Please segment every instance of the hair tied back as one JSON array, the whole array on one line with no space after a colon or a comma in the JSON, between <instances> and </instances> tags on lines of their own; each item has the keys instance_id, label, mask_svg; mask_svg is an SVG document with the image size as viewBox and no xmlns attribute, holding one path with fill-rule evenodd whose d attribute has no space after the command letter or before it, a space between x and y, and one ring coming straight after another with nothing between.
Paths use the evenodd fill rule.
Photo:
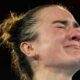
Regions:
<instances>
[{"instance_id":1,"label":"hair tied back","mask_svg":"<svg viewBox=\"0 0 80 80\"><path fill-rule=\"evenodd\" d=\"M18 15L14 13L10 12L10 16L6 19L0 24L0 45L2 45L4 43L10 43L10 40L12 39L10 39L12 35L11 36L10 31L13 31L10 29L14 29L11 27L15 27L12 25L15 25L16 22L22 19L24 15L22 14Z\"/></svg>"}]
</instances>

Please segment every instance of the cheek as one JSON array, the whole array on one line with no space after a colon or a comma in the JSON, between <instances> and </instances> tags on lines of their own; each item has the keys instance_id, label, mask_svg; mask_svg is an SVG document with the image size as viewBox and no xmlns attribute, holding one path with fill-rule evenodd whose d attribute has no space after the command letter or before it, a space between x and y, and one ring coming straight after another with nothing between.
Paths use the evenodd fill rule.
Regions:
<instances>
[{"instance_id":1,"label":"cheek","mask_svg":"<svg viewBox=\"0 0 80 80\"><path fill-rule=\"evenodd\" d=\"M65 34L61 31L57 32L56 30L52 31L51 29L51 32L49 32L42 34L42 35L39 40L38 45L37 49L38 47L37 52L39 55L39 60L44 64L51 65L59 63L62 59L63 50L61 49L62 47L62 45L65 39Z\"/></svg>"},{"instance_id":2,"label":"cheek","mask_svg":"<svg viewBox=\"0 0 80 80\"><path fill-rule=\"evenodd\" d=\"M52 30L54 29L50 30L51 31L46 33L47 35L45 36L50 38L48 39L51 39L56 42L63 43L65 41L66 37L66 32L63 30L59 30L55 28L56 29Z\"/></svg>"},{"instance_id":3,"label":"cheek","mask_svg":"<svg viewBox=\"0 0 80 80\"><path fill-rule=\"evenodd\" d=\"M60 53L62 53L60 48L59 45L55 44L57 45L54 44L53 46L52 44L50 45L51 44L47 45L44 47L42 47L42 49L40 51L39 57L41 62L46 65L53 65L57 63L59 63L59 60L60 62L62 58L62 54Z\"/></svg>"}]
</instances>

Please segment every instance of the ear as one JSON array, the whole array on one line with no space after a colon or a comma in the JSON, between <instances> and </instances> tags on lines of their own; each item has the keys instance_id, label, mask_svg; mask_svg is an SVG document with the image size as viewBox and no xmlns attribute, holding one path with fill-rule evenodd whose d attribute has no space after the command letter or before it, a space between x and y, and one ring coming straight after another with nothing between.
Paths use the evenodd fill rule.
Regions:
<instances>
[{"instance_id":1,"label":"ear","mask_svg":"<svg viewBox=\"0 0 80 80\"><path fill-rule=\"evenodd\" d=\"M35 50L31 43L27 42L23 42L20 44L20 48L21 52L30 58L33 58L34 57L36 53L35 54Z\"/></svg>"}]
</instances>

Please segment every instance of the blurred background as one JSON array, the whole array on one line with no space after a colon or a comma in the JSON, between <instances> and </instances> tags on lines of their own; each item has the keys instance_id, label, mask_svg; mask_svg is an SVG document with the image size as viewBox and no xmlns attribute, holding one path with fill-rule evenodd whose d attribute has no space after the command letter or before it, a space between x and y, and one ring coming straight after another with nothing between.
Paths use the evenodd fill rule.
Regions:
<instances>
[{"instance_id":1,"label":"blurred background","mask_svg":"<svg viewBox=\"0 0 80 80\"><path fill-rule=\"evenodd\" d=\"M16 12L18 14L26 12L31 9L37 6L47 4L53 3L54 4L61 4L68 7L69 10L71 11L75 18L78 22L79 24L80 22L80 1L78 0L0 0L0 23L6 18L9 16L11 10L11 12ZM11 57L10 50L8 48L3 45L4 46L0 46L0 80L18 80L16 77L15 73L11 71L11 67L10 62L11 64L11 60L10 55ZM79 75L80 77L80 71L78 71L73 78L73 80L80 80Z\"/></svg>"}]
</instances>

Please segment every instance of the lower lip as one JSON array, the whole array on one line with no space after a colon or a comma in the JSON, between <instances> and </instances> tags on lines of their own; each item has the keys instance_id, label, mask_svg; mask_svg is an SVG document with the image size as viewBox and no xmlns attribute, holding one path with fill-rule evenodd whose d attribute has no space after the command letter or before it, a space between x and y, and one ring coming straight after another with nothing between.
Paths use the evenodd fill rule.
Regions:
<instances>
[{"instance_id":1,"label":"lower lip","mask_svg":"<svg viewBox=\"0 0 80 80\"><path fill-rule=\"evenodd\" d=\"M69 45L64 47L69 48L71 48L80 49L80 47L75 45Z\"/></svg>"}]
</instances>

